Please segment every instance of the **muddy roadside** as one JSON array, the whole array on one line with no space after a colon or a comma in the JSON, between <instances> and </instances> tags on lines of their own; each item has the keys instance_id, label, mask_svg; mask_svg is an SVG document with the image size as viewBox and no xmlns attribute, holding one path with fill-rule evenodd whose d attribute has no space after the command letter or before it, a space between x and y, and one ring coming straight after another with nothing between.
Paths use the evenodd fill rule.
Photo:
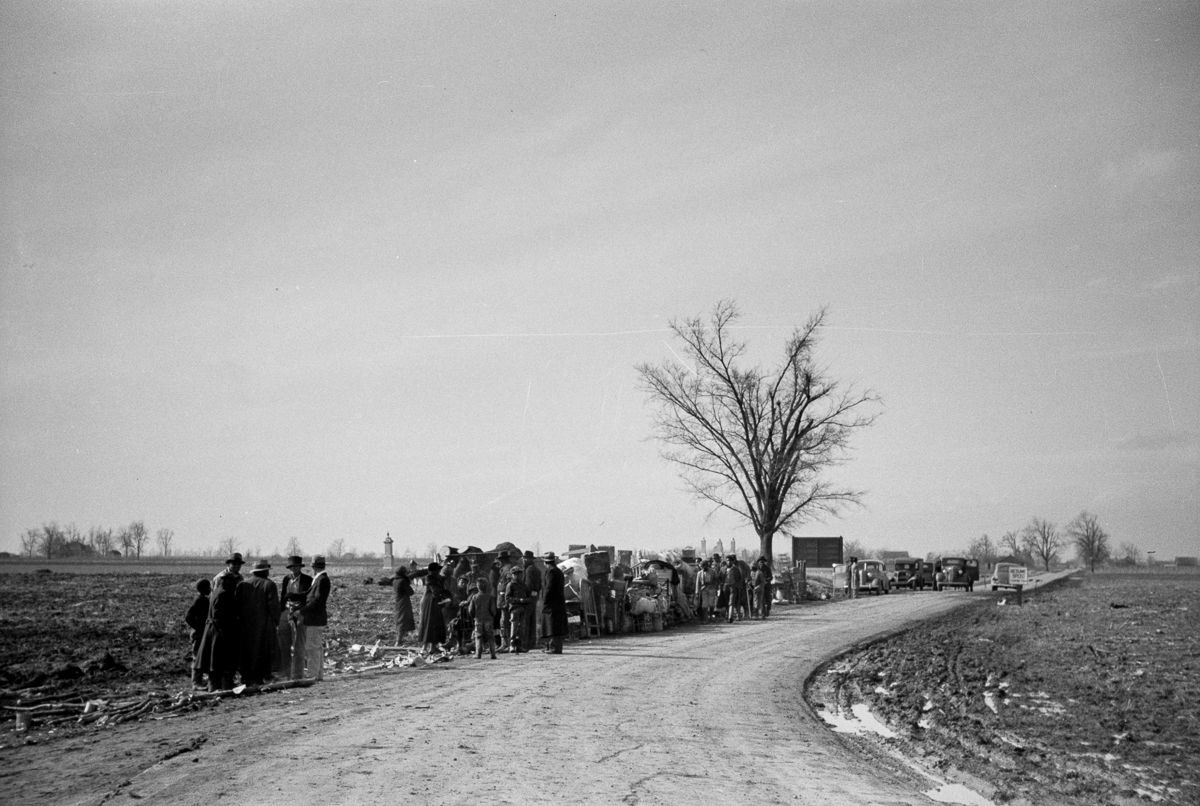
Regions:
<instances>
[{"instance_id":1,"label":"muddy roadside","mask_svg":"<svg viewBox=\"0 0 1200 806\"><path fill-rule=\"evenodd\" d=\"M806 692L812 704L848 731L858 731L856 740L971 782L995 803L1127 804L1200 802L1200 777L1195 774L1200 756L1200 575L1078 575L1026 596L1020 608L1011 594L975 594L969 605L836 658L814 676ZM872 715L882 724L870 729Z\"/></svg>"}]
</instances>

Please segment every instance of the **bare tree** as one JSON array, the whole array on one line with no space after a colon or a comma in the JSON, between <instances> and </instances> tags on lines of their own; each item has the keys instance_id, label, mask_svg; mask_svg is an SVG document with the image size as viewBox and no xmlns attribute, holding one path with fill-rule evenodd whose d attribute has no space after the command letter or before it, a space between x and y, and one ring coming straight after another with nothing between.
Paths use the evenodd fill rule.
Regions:
<instances>
[{"instance_id":1,"label":"bare tree","mask_svg":"<svg viewBox=\"0 0 1200 806\"><path fill-rule=\"evenodd\" d=\"M861 559L869 558L870 554L865 546L860 540L853 539L843 541L843 562L849 562L849 557L855 557Z\"/></svg>"},{"instance_id":2,"label":"bare tree","mask_svg":"<svg viewBox=\"0 0 1200 806\"><path fill-rule=\"evenodd\" d=\"M110 528L90 527L87 537L87 541L97 555L104 556L108 556L113 548L114 539L113 530Z\"/></svg>"},{"instance_id":3,"label":"bare tree","mask_svg":"<svg viewBox=\"0 0 1200 806\"><path fill-rule=\"evenodd\" d=\"M971 542L967 550L967 556L978 559L984 568L991 568L997 557L997 548L986 533L980 537Z\"/></svg>"},{"instance_id":4,"label":"bare tree","mask_svg":"<svg viewBox=\"0 0 1200 806\"><path fill-rule=\"evenodd\" d=\"M144 549L150 538L149 533L145 526L144 521L133 521L126 530L131 548L136 557L140 558Z\"/></svg>"},{"instance_id":5,"label":"bare tree","mask_svg":"<svg viewBox=\"0 0 1200 806\"><path fill-rule=\"evenodd\" d=\"M227 537L220 542L218 546L218 553L226 557L228 557L238 551L238 545L236 539L232 537Z\"/></svg>"},{"instance_id":6,"label":"bare tree","mask_svg":"<svg viewBox=\"0 0 1200 806\"><path fill-rule=\"evenodd\" d=\"M877 396L840 387L813 358L818 332L826 316L823 308L788 338L781 363L770 372L742 366L748 346L732 337L739 311L731 300L716 304L709 321L695 318L669 325L683 345L682 360L655 366L643 364L636 367L650 400L657 405L656 434L665 445L664 458L679 465L684 482L696 497L748 520L759 538L759 554L771 559L773 536L820 514L832 514L861 500L862 492L836 486L826 479L826 471L843 461L851 433L872 423Z\"/></svg>"},{"instance_id":7,"label":"bare tree","mask_svg":"<svg viewBox=\"0 0 1200 806\"><path fill-rule=\"evenodd\" d=\"M1046 571L1049 572L1050 564L1057 557L1059 549L1063 546L1063 537L1054 524L1048 521L1034 517L1022 532L1022 541L1026 549L1032 556L1041 560Z\"/></svg>"},{"instance_id":8,"label":"bare tree","mask_svg":"<svg viewBox=\"0 0 1200 806\"><path fill-rule=\"evenodd\" d=\"M1094 574L1097 563L1103 564L1111 554L1109 536L1100 526L1096 515L1083 510L1067 527L1067 535L1075 546L1078 557Z\"/></svg>"},{"instance_id":9,"label":"bare tree","mask_svg":"<svg viewBox=\"0 0 1200 806\"><path fill-rule=\"evenodd\" d=\"M342 557L345 552L345 540L342 538L337 538L330 543L326 549L326 553L330 559L337 559Z\"/></svg>"},{"instance_id":10,"label":"bare tree","mask_svg":"<svg viewBox=\"0 0 1200 806\"><path fill-rule=\"evenodd\" d=\"M285 554L289 556L300 556L303 554L301 546L297 538L294 536L289 538L288 542L285 549Z\"/></svg>"},{"instance_id":11,"label":"bare tree","mask_svg":"<svg viewBox=\"0 0 1200 806\"><path fill-rule=\"evenodd\" d=\"M999 546L1000 550L1015 558L1022 558L1026 556L1026 548L1023 541L1021 532L1017 531L1008 531L999 539Z\"/></svg>"},{"instance_id":12,"label":"bare tree","mask_svg":"<svg viewBox=\"0 0 1200 806\"><path fill-rule=\"evenodd\" d=\"M40 545L42 536L41 530L34 528L30 528L20 535L22 554L29 557L33 557Z\"/></svg>"},{"instance_id":13,"label":"bare tree","mask_svg":"<svg viewBox=\"0 0 1200 806\"><path fill-rule=\"evenodd\" d=\"M174 536L173 530L166 528L159 528L156 533L156 541L161 553L163 557L170 556L171 552L171 548Z\"/></svg>"},{"instance_id":14,"label":"bare tree","mask_svg":"<svg viewBox=\"0 0 1200 806\"><path fill-rule=\"evenodd\" d=\"M1143 557L1142 552L1138 546L1131 542L1122 542L1119 546L1116 556L1119 562L1125 565L1137 565L1141 564Z\"/></svg>"},{"instance_id":15,"label":"bare tree","mask_svg":"<svg viewBox=\"0 0 1200 806\"><path fill-rule=\"evenodd\" d=\"M437 558L439 551L439 545L435 542L431 542L427 544L425 551L428 558L432 560Z\"/></svg>"},{"instance_id":16,"label":"bare tree","mask_svg":"<svg viewBox=\"0 0 1200 806\"><path fill-rule=\"evenodd\" d=\"M43 525L38 547L39 553L48 559L58 555L62 550L66 542L65 534L55 521Z\"/></svg>"}]
</instances>

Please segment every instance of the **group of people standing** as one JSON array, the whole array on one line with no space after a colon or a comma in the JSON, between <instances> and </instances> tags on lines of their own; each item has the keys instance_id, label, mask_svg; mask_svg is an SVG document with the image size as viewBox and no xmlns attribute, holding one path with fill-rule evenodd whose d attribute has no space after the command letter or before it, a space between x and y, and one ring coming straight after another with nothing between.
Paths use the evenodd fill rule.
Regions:
<instances>
[{"instance_id":1,"label":"group of people standing","mask_svg":"<svg viewBox=\"0 0 1200 806\"><path fill-rule=\"evenodd\" d=\"M184 619L192 631L193 664L192 675L193 685L214 691L231 689L239 678L243 685L260 685L277 677L292 679L322 678L324 651L324 630L328 621L327 602L331 587L324 556L312 558L312 575L303 572L305 565L299 556L288 557L288 574L278 586L269 576L271 565L266 559L256 560L248 577L240 573L245 561L237 551L225 560L225 568L210 580L201 578L196 584L197 596Z\"/></svg>"},{"instance_id":2,"label":"group of people standing","mask_svg":"<svg viewBox=\"0 0 1200 806\"><path fill-rule=\"evenodd\" d=\"M695 587L698 616L700 620L706 622L714 621L723 616L728 623L748 617L766 619L770 611L772 598L773 574L769 561L762 556L752 565L739 560L732 554L723 558L717 553L710 558L702 561L696 575Z\"/></svg>"},{"instance_id":3,"label":"group of people standing","mask_svg":"<svg viewBox=\"0 0 1200 806\"><path fill-rule=\"evenodd\" d=\"M489 568L463 555L449 557L445 565L435 561L420 570L400 565L393 574L397 643L403 643L408 634L416 629L416 643L429 653L445 647L464 653L473 645L475 656L497 658L497 652L519 654L539 645L549 654L562 654L563 642L568 632L564 575L553 552L541 556L542 569L531 550L519 555L502 549ZM419 578L425 583L417 615L412 610L413 580Z\"/></svg>"}]
</instances>

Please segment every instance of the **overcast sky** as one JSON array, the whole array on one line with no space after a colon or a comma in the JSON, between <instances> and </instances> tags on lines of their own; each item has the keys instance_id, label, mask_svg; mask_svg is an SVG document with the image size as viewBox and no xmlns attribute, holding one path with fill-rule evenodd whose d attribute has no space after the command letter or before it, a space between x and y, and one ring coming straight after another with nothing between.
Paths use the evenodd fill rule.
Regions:
<instances>
[{"instance_id":1,"label":"overcast sky","mask_svg":"<svg viewBox=\"0 0 1200 806\"><path fill-rule=\"evenodd\" d=\"M882 418L859 437L839 479L868 491L862 508L799 529L922 554L1019 529L1035 516L1063 525L1086 508L1114 537L1165 557L1200 554L1200 6L1194 3L544 3L215 4L6 2L0 8L0 249L0 549L17 550L21 531L48 522L174 529L177 551L212 549L231 536L247 551L281 550L293 535L310 555L337 539L376 552L389 531L399 553L436 544L491 546L502 540L561 551L571 542L655 548L755 542L751 528L693 501L658 451L634 365L670 358L668 322L735 298L756 356L774 361L791 329L825 304L830 309L818 356L834 375L883 397Z\"/></svg>"}]
</instances>

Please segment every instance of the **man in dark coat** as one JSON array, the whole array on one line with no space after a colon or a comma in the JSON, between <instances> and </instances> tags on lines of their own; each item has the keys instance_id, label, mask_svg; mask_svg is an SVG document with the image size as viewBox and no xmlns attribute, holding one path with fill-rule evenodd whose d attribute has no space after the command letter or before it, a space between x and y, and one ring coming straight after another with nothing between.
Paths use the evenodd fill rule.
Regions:
<instances>
[{"instance_id":1,"label":"man in dark coat","mask_svg":"<svg viewBox=\"0 0 1200 806\"><path fill-rule=\"evenodd\" d=\"M746 587L745 580L735 555L729 555L727 559L723 587L724 591L728 593L728 601L727 622L732 622L736 619L741 620L744 616L744 600Z\"/></svg>"},{"instance_id":2,"label":"man in dark coat","mask_svg":"<svg viewBox=\"0 0 1200 806\"><path fill-rule=\"evenodd\" d=\"M546 639L545 653L562 655L563 641L568 632L565 592L565 577L558 565L558 559L552 551L543 556L547 569L544 580L542 631Z\"/></svg>"},{"instance_id":3,"label":"man in dark coat","mask_svg":"<svg viewBox=\"0 0 1200 806\"><path fill-rule=\"evenodd\" d=\"M241 552L233 552L225 561L225 568L217 573L212 580L212 589L214 594L220 591L222 588L221 578L227 575L233 575L239 582L242 580L241 569L244 564L243 558Z\"/></svg>"},{"instance_id":4,"label":"man in dark coat","mask_svg":"<svg viewBox=\"0 0 1200 806\"><path fill-rule=\"evenodd\" d=\"M408 634L416 629L412 604L414 590L410 580L407 567L402 564L395 569L392 583L395 605L396 637L395 642L397 646L403 644Z\"/></svg>"},{"instance_id":5,"label":"man in dark coat","mask_svg":"<svg viewBox=\"0 0 1200 806\"><path fill-rule=\"evenodd\" d=\"M251 575L237 586L237 592L241 624L241 664L242 682L248 685L261 685L271 676L273 665L273 655L278 653L277 632L280 613L280 606L277 585L268 577L270 565L266 559L259 559L254 564Z\"/></svg>"},{"instance_id":6,"label":"man in dark coat","mask_svg":"<svg viewBox=\"0 0 1200 806\"><path fill-rule=\"evenodd\" d=\"M209 691L228 690L233 688L240 657L240 609L238 605L236 590L240 583L235 575L220 575L221 587L212 594L209 615L203 641L201 666L209 671Z\"/></svg>"},{"instance_id":7,"label":"man in dark coat","mask_svg":"<svg viewBox=\"0 0 1200 806\"><path fill-rule=\"evenodd\" d=\"M300 611L305 630L305 664L307 677L321 680L323 676L324 647L323 642L325 628L327 624L327 602L331 588L331 582L326 570L326 562L324 556L318 555L313 558L311 565L314 572L313 580Z\"/></svg>"},{"instance_id":8,"label":"man in dark coat","mask_svg":"<svg viewBox=\"0 0 1200 806\"><path fill-rule=\"evenodd\" d=\"M542 580L542 575L536 564L532 551L526 550L523 556L524 575L523 579L530 602L525 611L525 630L523 634L522 646L526 648L532 647L538 644L540 628L539 622L543 604L541 600Z\"/></svg>"},{"instance_id":9,"label":"man in dark coat","mask_svg":"<svg viewBox=\"0 0 1200 806\"><path fill-rule=\"evenodd\" d=\"M288 558L287 567L291 573L282 579L280 587L281 615L278 625L277 637L279 648L279 672L293 680L303 679L306 647L306 634L300 610L306 599L308 591L312 583L312 577L302 571L304 564L300 556L293 555Z\"/></svg>"}]
</instances>

